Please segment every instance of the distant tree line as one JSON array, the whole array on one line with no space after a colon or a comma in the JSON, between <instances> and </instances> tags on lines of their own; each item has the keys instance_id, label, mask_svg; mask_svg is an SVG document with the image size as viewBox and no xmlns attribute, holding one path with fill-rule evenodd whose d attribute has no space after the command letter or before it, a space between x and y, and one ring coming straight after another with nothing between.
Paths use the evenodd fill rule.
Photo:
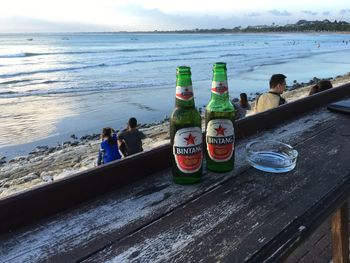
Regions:
<instances>
[{"instance_id":1,"label":"distant tree line","mask_svg":"<svg viewBox=\"0 0 350 263\"><path fill-rule=\"evenodd\" d=\"M335 20L332 22L326 19L322 21L315 21L299 20L296 24L289 24L281 26L272 23L272 25L262 25L243 27L240 26L232 28L210 29L200 29L186 30L164 31L152 31L158 33L247 33L280 32L350 32L350 23L343 21L339 21Z\"/></svg>"}]
</instances>

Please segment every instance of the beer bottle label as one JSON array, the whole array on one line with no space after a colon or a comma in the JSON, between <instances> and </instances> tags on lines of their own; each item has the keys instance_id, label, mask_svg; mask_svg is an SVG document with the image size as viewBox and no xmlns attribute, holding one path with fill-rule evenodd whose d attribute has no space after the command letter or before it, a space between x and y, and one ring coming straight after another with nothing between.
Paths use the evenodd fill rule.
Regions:
<instances>
[{"instance_id":1,"label":"beer bottle label","mask_svg":"<svg viewBox=\"0 0 350 263\"><path fill-rule=\"evenodd\" d=\"M192 173L197 172L201 168L203 156L202 151L203 153L202 142L202 133L200 127L190 127L188 128L184 128L177 131L174 138L173 152L177 166L180 171L184 173Z\"/></svg>"},{"instance_id":2,"label":"beer bottle label","mask_svg":"<svg viewBox=\"0 0 350 263\"><path fill-rule=\"evenodd\" d=\"M193 97L193 90L192 86L177 86L176 89L176 98L181 100L188 101L192 99Z\"/></svg>"},{"instance_id":3,"label":"beer bottle label","mask_svg":"<svg viewBox=\"0 0 350 263\"><path fill-rule=\"evenodd\" d=\"M207 151L209 156L213 161L220 162L228 161L232 157L234 146L234 129L232 121L225 119L213 119L208 122L206 134Z\"/></svg>"},{"instance_id":4,"label":"beer bottle label","mask_svg":"<svg viewBox=\"0 0 350 263\"><path fill-rule=\"evenodd\" d=\"M220 95L228 93L228 85L226 80L224 81L212 81L212 86L211 91L216 94L219 95Z\"/></svg>"}]
</instances>

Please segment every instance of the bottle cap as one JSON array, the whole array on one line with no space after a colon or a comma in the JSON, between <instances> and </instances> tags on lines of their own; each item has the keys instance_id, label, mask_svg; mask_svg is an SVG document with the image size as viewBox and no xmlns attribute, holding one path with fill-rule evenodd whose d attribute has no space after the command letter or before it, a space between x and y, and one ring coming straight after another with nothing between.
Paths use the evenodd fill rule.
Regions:
<instances>
[{"instance_id":1,"label":"bottle cap","mask_svg":"<svg viewBox=\"0 0 350 263\"><path fill-rule=\"evenodd\" d=\"M214 63L213 68L213 70L219 69L223 69L226 70L226 63L222 62L216 62L218 63Z\"/></svg>"}]
</instances>

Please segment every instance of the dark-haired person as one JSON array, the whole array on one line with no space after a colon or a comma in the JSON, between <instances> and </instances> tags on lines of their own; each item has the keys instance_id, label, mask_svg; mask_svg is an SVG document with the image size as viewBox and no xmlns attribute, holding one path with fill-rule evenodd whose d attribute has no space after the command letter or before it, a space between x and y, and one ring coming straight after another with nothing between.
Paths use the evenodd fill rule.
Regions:
<instances>
[{"instance_id":1,"label":"dark-haired person","mask_svg":"<svg viewBox=\"0 0 350 263\"><path fill-rule=\"evenodd\" d=\"M286 103L285 99L281 97L281 94L285 91L286 83L285 78L286 80L286 76L282 74L275 74L271 76L269 84L270 84L270 90L266 93L264 93L257 97L256 101L255 108L254 107L256 113L262 112L267 110L275 108Z\"/></svg>"},{"instance_id":2,"label":"dark-haired person","mask_svg":"<svg viewBox=\"0 0 350 263\"><path fill-rule=\"evenodd\" d=\"M310 89L309 95L313 95L313 94L327 90L333 87L331 82L328 80L322 80L320 81L314 86Z\"/></svg>"},{"instance_id":3,"label":"dark-haired person","mask_svg":"<svg viewBox=\"0 0 350 263\"><path fill-rule=\"evenodd\" d=\"M118 134L118 139L121 150L124 156L129 156L143 151L142 145L142 141L145 137L145 135L136 128L137 126L137 122L136 118L133 117L129 119L128 123L127 128Z\"/></svg>"},{"instance_id":4,"label":"dark-haired person","mask_svg":"<svg viewBox=\"0 0 350 263\"><path fill-rule=\"evenodd\" d=\"M251 110L251 107L248 101L247 94L245 93L241 93L240 96L240 100L238 101L232 101L232 102L234 105L236 112L235 120L239 119L244 118L246 115L247 110Z\"/></svg>"},{"instance_id":5,"label":"dark-haired person","mask_svg":"<svg viewBox=\"0 0 350 263\"><path fill-rule=\"evenodd\" d=\"M115 135L113 137L113 132L114 132L112 128L106 127L108 128L103 128L101 136L102 141L101 143L99 152L98 157L97 165L105 164L115 160L117 160L121 158L121 156L119 152L117 139Z\"/></svg>"}]
</instances>

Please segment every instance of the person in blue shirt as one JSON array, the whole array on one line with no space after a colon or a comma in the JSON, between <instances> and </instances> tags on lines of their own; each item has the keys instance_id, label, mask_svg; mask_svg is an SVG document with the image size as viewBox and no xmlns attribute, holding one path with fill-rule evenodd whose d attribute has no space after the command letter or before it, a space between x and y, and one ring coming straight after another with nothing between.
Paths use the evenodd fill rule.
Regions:
<instances>
[{"instance_id":1,"label":"person in blue shirt","mask_svg":"<svg viewBox=\"0 0 350 263\"><path fill-rule=\"evenodd\" d=\"M115 134L113 133L113 129L108 127L109 128L103 128L101 136L102 140L99 151L97 165L105 164L115 160L121 159L121 155L120 155L118 147L117 138Z\"/></svg>"}]
</instances>

